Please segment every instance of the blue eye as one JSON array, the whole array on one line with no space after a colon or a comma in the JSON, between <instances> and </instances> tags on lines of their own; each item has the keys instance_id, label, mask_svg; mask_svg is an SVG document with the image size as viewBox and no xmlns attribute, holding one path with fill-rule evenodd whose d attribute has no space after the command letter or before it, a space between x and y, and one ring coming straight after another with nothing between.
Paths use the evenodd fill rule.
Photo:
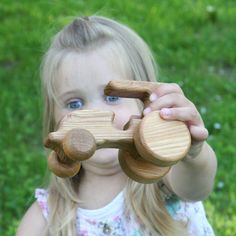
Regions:
<instances>
[{"instance_id":1,"label":"blue eye","mask_svg":"<svg viewBox=\"0 0 236 236\"><path fill-rule=\"evenodd\" d=\"M115 102L119 101L120 98L116 96L105 96L105 98L104 98L106 102L111 103L117 103Z\"/></svg>"},{"instance_id":2,"label":"blue eye","mask_svg":"<svg viewBox=\"0 0 236 236\"><path fill-rule=\"evenodd\" d=\"M67 105L68 108L71 109L81 109L83 105L83 103L81 99L77 99L77 100L70 101Z\"/></svg>"}]
</instances>

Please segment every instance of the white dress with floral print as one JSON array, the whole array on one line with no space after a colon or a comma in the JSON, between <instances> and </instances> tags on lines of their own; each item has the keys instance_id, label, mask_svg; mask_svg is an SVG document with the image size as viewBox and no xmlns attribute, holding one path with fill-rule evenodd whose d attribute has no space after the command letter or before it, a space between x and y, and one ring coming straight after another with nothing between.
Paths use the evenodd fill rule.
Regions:
<instances>
[{"instance_id":1,"label":"white dress with floral print","mask_svg":"<svg viewBox=\"0 0 236 236\"><path fill-rule=\"evenodd\" d=\"M110 203L104 207L99 209L93 210L84 209L78 208L76 220L77 236L140 236L142 235L139 224L136 223L133 217L129 216L130 217L125 216L124 211L124 195L121 191ZM188 223L188 231L191 236L214 236L213 230L207 220L203 206L201 202L196 202L192 203L180 201L179 199L175 198L171 198L166 201L166 206L169 212L174 219L183 221ZM46 190L42 189L36 189L35 196L45 218L47 219L49 212L48 208L47 199L48 195Z\"/></svg>"}]
</instances>

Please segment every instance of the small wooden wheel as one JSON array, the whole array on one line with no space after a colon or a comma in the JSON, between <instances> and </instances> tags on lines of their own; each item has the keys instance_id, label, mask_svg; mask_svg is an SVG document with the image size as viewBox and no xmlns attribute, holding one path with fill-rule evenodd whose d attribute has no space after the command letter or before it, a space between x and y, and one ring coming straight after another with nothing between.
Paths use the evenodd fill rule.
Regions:
<instances>
[{"instance_id":1,"label":"small wooden wheel","mask_svg":"<svg viewBox=\"0 0 236 236\"><path fill-rule=\"evenodd\" d=\"M119 150L119 159L120 165L123 170L128 177L138 182L148 184L146 183L151 183L156 182L164 176L170 169L170 167L161 167L147 161L141 158L138 153L131 153L127 151L123 150Z\"/></svg>"},{"instance_id":2,"label":"small wooden wheel","mask_svg":"<svg viewBox=\"0 0 236 236\"><path fill-rule=\"evenodd\" d=\"M96 150L96 141L93 135L88 130L77 128L78 129L73 129L69 131L68 131L63 140L63 149L65 153L65 155L69 157L70 159L75 161L77 160L81 161L85 160L89 158L93 155Z\"/></svg>"},{"instance_id":3,"label":"small wooden wheel","mask_svg":"<svg viewBox=\"0 0 236 236\"><path fill-rule=\"evenodd\" d=\"M138 152L144 159L160 166L169 166L174 164L184 157L185 157L189 149L191 143L191 139L189 131L187 127L183 122L179 121L171 121L163 120L160 116L158 111L153 111L144 117L135 131L134 138L135 145ZM153 124L156 124L154 129Z\"/></svg>"},{"instance_id":4,"label":"small wooden wheel","mask_svg":"<svg viewBox=\"0 0 236 236\"><path fill-rule=\"evenodd\" d=\"M76 175L79 171L81 167L81 165L79 161L75 162L76 161L64 163L60 161L59 157L58 157L56 152L52 151L49 156L48 159L48 166L51 171L56 175L60 177L72 177Z\"/></svg>"}]
</instances>

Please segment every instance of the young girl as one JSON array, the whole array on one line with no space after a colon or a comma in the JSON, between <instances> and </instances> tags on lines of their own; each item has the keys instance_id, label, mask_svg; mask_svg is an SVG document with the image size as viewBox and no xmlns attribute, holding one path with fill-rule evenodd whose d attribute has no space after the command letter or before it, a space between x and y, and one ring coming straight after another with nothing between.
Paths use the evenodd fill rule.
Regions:
<instances>
[{"instance_id":1,"label":"young girl","mask_svg":"<svg viewBox=\"0 0 236 236\"><path fill-rule=\"evenodd\" d=\"M206 141L208 134L200 115L192 102L187 99L179 86L175 84L162 84L150 97L151 104L142 111L135 100L104 95L104 87L111 80L133 80L156 81L157 76L155 63L148 47L140 37L126 26L104 17L92 16L76 19L55 36L42 64L42 82L45 101L44 125L46 137L49 132L55 131L60 120L67 114L75 109L96 109L113 111L115 115L114 124L117 128L122 129L132 115L144 115L158 109L162 118L169 120L180 120L187 123L192 139L192 144L189 152L185 158L172 167L166 176L162 180L152 184L140 184L128 178L123 172L118 161L118 149L100 149L89 159L82 162L82 168L74 178L60 178L52 174L50 184L47 190L37 189L35 194L36 200L26 213L17 231L17 236L38 235L68 236L113 235L126 236L151 235L174 236L181 235L208 236L214 234L206 218L201 200L207 197L212 190L216 169L216 156Z\"/></svg>"}]
</instances>

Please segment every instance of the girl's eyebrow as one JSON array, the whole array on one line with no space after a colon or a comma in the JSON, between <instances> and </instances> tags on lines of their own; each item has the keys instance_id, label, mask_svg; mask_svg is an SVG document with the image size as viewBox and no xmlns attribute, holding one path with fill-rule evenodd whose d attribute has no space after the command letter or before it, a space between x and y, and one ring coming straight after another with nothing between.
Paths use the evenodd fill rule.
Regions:
<instances>
[{"instance_id":1,"label":"girl's eyebrow","mask_svg":"<svg viewBox=\"0 0 236 236\"><path fill-rule=\"evenodd\" d=\"M64 99L68 98L72 96L76 96L75 95L77 96L82 94L82 92L78 89L73 90L67 91L59 95L59 99Z\"/></svg>"},{"instance_id":2,"label":"girl's eyebrow","mask_svg":"<svg viewBox=\"0 0 236 236\"><path fill-rule=\"evenodd\" d=\"M65 92L59 95L58 98L61 99L66 99L71 97L72 96L85 96L86 92L86 90L84 89L80 89L76 88L78 89L73 89ZM104 89L107 84L108 83L104 84L98 85L98 90L102 91L103 93L104 91Z\"/></svg>"}]
</instances>

